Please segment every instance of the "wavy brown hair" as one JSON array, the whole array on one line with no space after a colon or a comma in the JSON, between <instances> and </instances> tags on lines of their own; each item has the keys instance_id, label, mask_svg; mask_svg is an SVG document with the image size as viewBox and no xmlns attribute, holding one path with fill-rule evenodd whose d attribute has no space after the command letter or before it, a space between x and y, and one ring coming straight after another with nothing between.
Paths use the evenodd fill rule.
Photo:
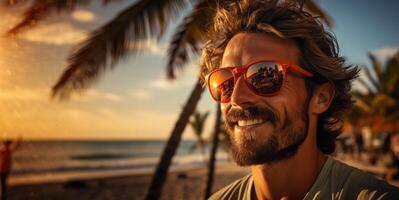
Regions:
<instances>
[{"instance_id":1,"label":"wavy brown hair","mask_svg":"<svg viewBox=\"0 0 399 200\"><path fill-rule=\"evenodd\" d=\"M317 126L317 146L324 154L331 154L335 149L335 142L336 138L342 131L342 114L347 111L352 107L353 103L350 92L351 86L351 81L357 77L359 70L358 66L346 65L343 57L339 56L339 47L334 35L327 30L318 18L303 10L301 5L292 3L274 1L244 0L217 7L217 13L214 19L214 27L209 33L210 40L206 43L202 51L201 62L201 78L220 66L222 57L227 44L233 36L239 33L260 33L271 34L286 39L294 41L300 52L298 63L302 67L314 73L312 78L305 78L306 86L308 91L313 91L314 85L329 82L333 84L335 88L335 95L329 109L323 113L319 115Z\"/></svg>"}]
</instances>

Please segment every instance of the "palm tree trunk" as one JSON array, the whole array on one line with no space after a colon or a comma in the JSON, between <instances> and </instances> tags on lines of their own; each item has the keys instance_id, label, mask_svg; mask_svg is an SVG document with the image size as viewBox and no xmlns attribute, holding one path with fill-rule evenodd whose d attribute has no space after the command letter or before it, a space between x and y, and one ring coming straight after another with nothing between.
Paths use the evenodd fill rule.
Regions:
<instances>
[{"instance_id":1,"label":"palm tree trunk","mask_svg":"<svg viewBox=\"0 0 399 200\"><path fill-rule=\"evenodd\" d=\"M221 123L220 117L221 119L221 113L220 104L217 104L217 109L216 118L213 136L212 140L212 144L209 162L208 163L208 172L206 185L205 194L205 200L209 198L211 194L212 190L214 175L216 158L216 154L218 146L220 129Z\"/></svg>"},{"instance_id":2,"label":"palm tree trunk","mask_svg":"<svg viewBox=\"0 0 399 200\"><path fill-rule=\"evenodd\" d=\"M166 179L168 170L171 164L171 161L175 153L181 139L182 134L189 120L189 118L194 111L203 91L202 87L199 80L198 80L196 84L177 121L167 143L165 147L160 160L154 174L149 188L147 192L146 200L154 200L159 199L161 194L163 185Z\"/></svg>"}]
</instances>

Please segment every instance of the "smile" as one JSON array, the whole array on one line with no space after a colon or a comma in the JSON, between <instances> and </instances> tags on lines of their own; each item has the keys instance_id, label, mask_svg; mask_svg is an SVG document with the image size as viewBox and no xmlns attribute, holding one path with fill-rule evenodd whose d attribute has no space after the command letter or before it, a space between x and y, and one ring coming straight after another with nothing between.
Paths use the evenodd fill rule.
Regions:
<instances>
[{"instance_id":1,"label":"smile","mask_svg":"<svg viewBox=\"0 0 399 200\"><path fill-rule=\"evenodd\" d=\"M238 120L238 126L240 127L254 125L260 124L264 122L266 122L262 119L251 119L249 120Z\"/></svg>"}]
</instances>

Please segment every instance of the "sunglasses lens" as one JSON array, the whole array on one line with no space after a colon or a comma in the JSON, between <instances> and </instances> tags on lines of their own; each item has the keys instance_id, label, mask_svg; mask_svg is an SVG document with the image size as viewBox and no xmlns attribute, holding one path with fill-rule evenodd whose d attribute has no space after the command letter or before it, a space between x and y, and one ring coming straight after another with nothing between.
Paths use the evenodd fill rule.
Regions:
<instances>
[{"instance_id":1,"label":"sunglasses lens","mask_svg":"<svg viewBox=\"0 0 399 200\"><path fill-rule=\"evenodd\" d=\"M283 68L280 63L270 62L259 62L261 63L256 63L250 66L247 71L246 76L249 84L259 93L264 95L273 94L279 91L282 85L283 81Z\"/></svg>"},{"instance_id":2,"label":"sunglasses lens","mask_svg":"<svg viewBox=\"0 0 399 200\"><path fill-rule=\"evenodd\" d=\"M216 101L225 102L229 100L233 91L234 87L234 77L231 71L230 71L226 69L222 69L214 72L209 76L209 89L212 96Z\"/></svg>"}]
</instances>

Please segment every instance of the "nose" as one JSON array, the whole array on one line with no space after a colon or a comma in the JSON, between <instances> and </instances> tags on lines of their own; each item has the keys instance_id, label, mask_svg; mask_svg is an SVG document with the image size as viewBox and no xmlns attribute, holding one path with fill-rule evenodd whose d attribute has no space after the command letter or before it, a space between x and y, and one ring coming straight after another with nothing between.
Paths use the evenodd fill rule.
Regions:
<instances>
[{"instance_id":1,"label":"nose","mask_svg":"<svg viewBox=\"0 0 399 200\"><path fill-rule=\"evenodd\" d=\"M249 87L245 82L244 77L242 76L240 76L237 80L234 86L234 89L231 97L230 100L231 105L234 106L243 108L247 106L255 103L257 96Z\"/></svg>"}]
</instances>

